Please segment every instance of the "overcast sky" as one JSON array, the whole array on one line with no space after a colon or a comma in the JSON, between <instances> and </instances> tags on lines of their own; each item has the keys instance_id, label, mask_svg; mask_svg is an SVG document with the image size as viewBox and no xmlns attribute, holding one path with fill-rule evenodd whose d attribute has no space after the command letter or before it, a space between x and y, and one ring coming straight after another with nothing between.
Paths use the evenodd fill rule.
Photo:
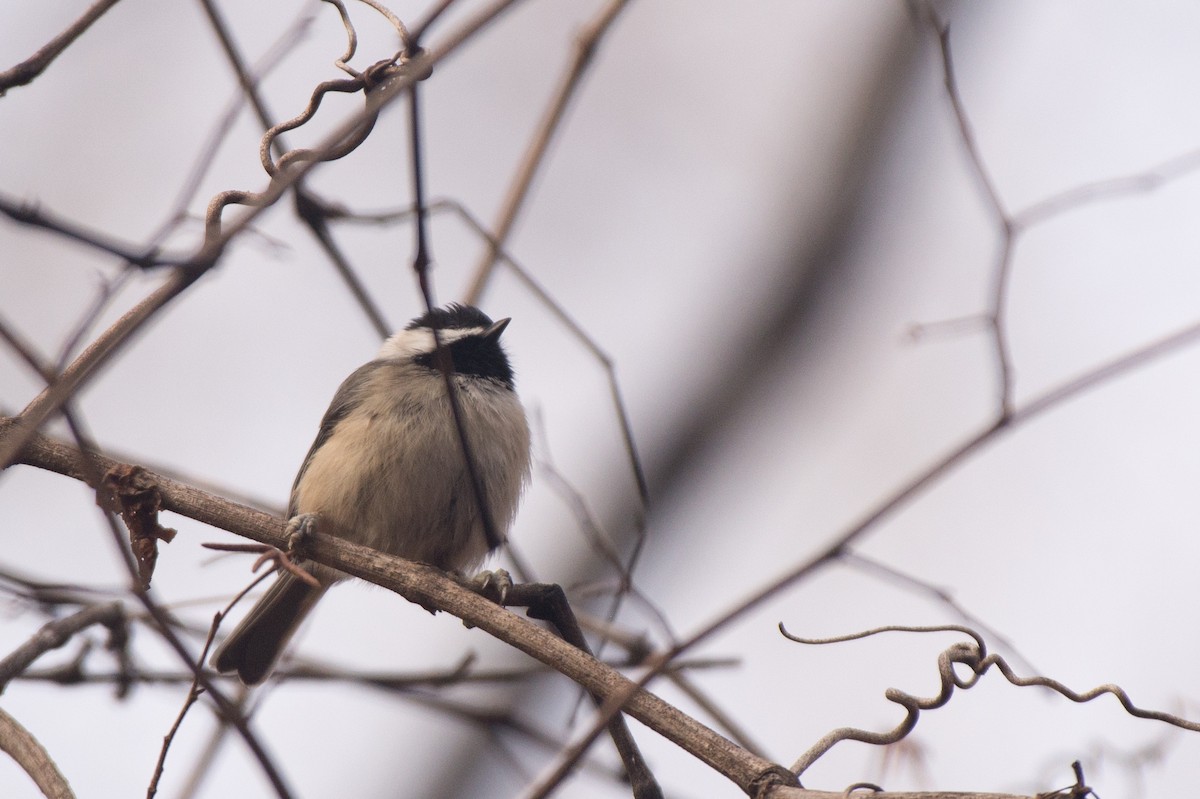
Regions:
<instances>
[{"instance_id":1,"label":"overcast sky","mask_svg":"<svg viewBox=\"0 0 1200 799\"><path fill-rule=\"evenodd\" d=\"M509 250L612 359L657 495L636 583L682 636L828 544L880 502L996 417L997 368L986 332L972 321L989 308L1000 233L947 101L936 38L902 3L632 1L605 42L538 178ZM858 551L951 591L1041 672L1080 690L1115 681L1140 705L1200 718L1194 697L1200 464L1200 348L1189 347L1117 377L994 440L877 526ZM78 405L101 446L280 506L337 383L378 348L378 337L284 202L90 385ZM1194 4L1050 1L937 7L948 21L962 100L1002 207L1013 215L1067 189L1154 169L1197 149L1200 11ZM123 0L39 79L0 98L0 191L130 242L143 242L161 223L237 85L197 4ZM1017 407L1148 342L1200 320L1200 175L1183 172L1146 191L1099 199L1030 227L1016 238L1006 312ZM956 636L888 637L812 650L782 639L775 625L819 637L886 625L961 622L946 606L844 566L829 567L704 644L697 654L741 657L740 666L693 677L785 766L833 727L889 728L902 717L883 691L936 692L935 658ZM1128 718L1110 697L1080 707L991 676L922 720L913 738L924 767L879 771L879 751L846 742L806 774L807 786L835 790L868 779L890 788L1038 792L1068 785L1076 758L1101 796L1165 796L1200 780L1200 737L1180 732L1139 779L1118 760L1165 736L1165 726ZM370 689L292 683L267 689L254 722L299 796L517 795L525 780L478 729ZM428 187L490 221L593 4L521 3L425 82ZM505 335L538 444L617 536L627 532L636 498L603 368L519 281L501 270L481 303L491 315L514 317ZM59 688L15 682L2 704L47 746L81 797L143 792L184 687L141 687L124 703L100 687ZM388 593L355 584L332 591L297 642L302 654L343 666L396 670L450 668L471 650L492 665L525 660L446 616L432 617ZM45 580L118 587L122 572L86 490L68 479L20 467L0 475L2 565ZM84 248L0 221L0 317L49 356L56 353L116 265ZM314 14L303 39L263 85L276 118L297 114L345 45L336 14L326 5L274 1L222 5L237 41L255 61L300 13ZM356 210L403 208L408 202L406 116L395 107L359 151L313 173L317 191ZM163 550L154 589L200 626L247 581L245 561L213 558L198 544L233 537L173 516L181 536ZM572 511L542 478L535 479L512 536L543 581L602 579L579 563L588 551ZM350 227L336 233L393 327L419 313L408 227ZM217 190L263 187L256 121L244 110L231 125L190 209L196 215ZM0 69L24 59L88 5L14 3L0 15ZM735 786L637 724L634 729L669 796L736 796ZM442 214L431 225L438 299L461 297L483 245L458 219ZM523 693L461 692L477 702L508 704L564 740L576 698L560 679ZM240 741L228 739L196 796L262 795L268 787ZM178 796L214 724L211 712L194 708L171 754L161 796ZM747 371L745 390L690 441L679 441L684 423L736 369ZM0 347L0 405L16 411L39 387L17 358ZM361 34L359 67L392 54L387 28L353 5ZM0 621L0 652L12 650L44 620L16 603ZM758 321L801 302L804 308L779 341L746 341ZM621 797L621 786L590 774L569 783L562 796ZM105 314L110 322L162 279L152 274L130 280ZM172 657L143 630L135 650L146 665L173 667ZM33 795L22 773L0 761L0 795ZM620 622L663 639L652 614L629 605ZM547 753L506 737L525 769L536 774ZM326 132L356 106L335 97L315 126ZM691 701L659 682L663 696L705 720ZM193 220L171 242L186 249L200 234ZM422 4L392 5L406 21L421 16ZM668 481L666 455L687 451Z\"/></svg>"}]
</instances>

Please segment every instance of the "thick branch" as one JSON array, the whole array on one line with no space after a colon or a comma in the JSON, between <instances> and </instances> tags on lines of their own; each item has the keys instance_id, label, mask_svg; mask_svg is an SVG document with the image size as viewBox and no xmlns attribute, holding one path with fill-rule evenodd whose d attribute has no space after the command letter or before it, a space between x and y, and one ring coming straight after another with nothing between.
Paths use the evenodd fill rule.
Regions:
<instances>
[{"instance_id":1,"label":"thick branch","mask_svg":"<svg viewBox=\"0 0 1200 799\"><path fill-rule=\"evenodd\" d=\"M623 710L733 781L747 793L772 799L838 799L847 793L809 790L782 784L788 771L741 748L645 690L637 689L631 680L549 632L458 585L438 569L377 552L331 536L315 534L307 545L306 556L397 592L420 605L438 607L512 645L567 676L596 695L607 698L629 694ZM162 492L163 508L271 546L288 546L286 523L274 516L237 504L178 481L152 474ZM86 481L86 476L124 465L111 459L93 454L94 468L88 468L79 450L36 433L21 453L19 462ZM947 792L895 793L877 792L868 794L874 799L1030 799L1011 794ZM16 426L13 419L0 420L0 447Z\"/></svg>"},{"instance_id":2,"label":"thick branch","mask_svg":"<svg viewBox=\"0 0 1200 799\"><path fill-rule=\"evenodd\" d=\"M328 535L316 534L306 541L305 556L389 589L422 606L439 608L481 629L550 666L600 697L631 694L623 710L733 781L748 793L767 775L786 775L780 766L748 752L651 693L638 689L628 678L537 625L460 586L439 569L391 556ZM289 545L285 522L268 514L237 504L161 475L150 474L161 490L162 508L271 546L285 548ZM89 469L80 451L39 434L32 435L16 461L86 481L88 474L103 473L125 464L100 456L91 456L95 466ZM19 428L12 419L0 420L0 445Z\"/></svg>"},{"instance_id":3,"label":"thick branch","mask_svg":"<svg viewBox=\"0 0 1200 799\"><path fill-rule=\"evenodd\" d=\"M770 799L1039 799L1039 797L1012 794L942 791L897 792L885 791L876 791L864 789L854 792L841 791L835 792L812 790L782 786L771 790L767 795ZM1054 794L1042 794L1043 799L1057 798L1068 799L1069 793L1062 792Z\"/></svg>"}]
</instances>

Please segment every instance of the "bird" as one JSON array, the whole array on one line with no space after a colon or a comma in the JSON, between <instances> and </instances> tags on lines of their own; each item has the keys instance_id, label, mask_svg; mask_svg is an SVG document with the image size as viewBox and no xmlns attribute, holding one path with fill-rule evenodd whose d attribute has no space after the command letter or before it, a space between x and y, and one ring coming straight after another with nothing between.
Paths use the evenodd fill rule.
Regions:
<instances>
[{"instance_id":1,"label":"bird","mask_svg":"<svg viewBox=\"0 0 1200 799\"><path fill-rule=\"evenodd\" d=\"M511 319L493 320L475 306L454 303L427 311L385 341L375 358L350 374L337 389L293 483L288 508L290 529L315 529L387 553L463 574L478 567L499 540L490 539L477 495L481 492L495 536L505 539L530 474L530 434L526 415L514 389L514 374L500 338ZM236 673L245 685L257 685L268 677L295 630L329 588L349 575L324 565L308 562L299 567L315 578L314 584L282 568L274 583L214 653L209 663L220 673ZM471 480L443 369L449 370L480 489Z\"/></svg>"}]
</instances>

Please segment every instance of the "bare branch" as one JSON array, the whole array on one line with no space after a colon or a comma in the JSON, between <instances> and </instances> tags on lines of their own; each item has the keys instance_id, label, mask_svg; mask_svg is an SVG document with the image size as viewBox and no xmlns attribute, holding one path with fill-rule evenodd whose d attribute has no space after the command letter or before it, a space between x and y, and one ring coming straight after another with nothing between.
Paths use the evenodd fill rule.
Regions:
<instances>
[{"instance_id":1,"label":"bare branch","mask_svg":"<svg viewBox=\"0 0 1200 799\"><path fill-rule=\"evenodd\" d=\"M333 129L316 148L291 151L272 168L277 173L266 187L259 191L228 191L213 197L207 213L207 234L205 245L193 259L202 262L213 258L224 249L228 241L253 221L265 209L273 205L288 189L299 181L315 166L340 153L370 119L375 118L382 109L409 91L412 85L423 78L441 61L506 11L517 0L496 0L466 20L441 43L410 58L403 69L366 96L364 108ZM220 221L221 209L234 203L247 205L245 212L232 224L225 225ZM262 150L269 150L269 142Z\"/></svg>"},{"instance_id":2,"label":"bare branch","mask_svg":"<svg viewBox=\"0 0 1200 799\"><path fill-rule=\"evenodd\" d=\"M719 706L681 669L673 669L667 674L671 682L708 714L719 727L724 729L731 739L748 751L765 757L766 749L752 737L748 731Z\"/></svg>"},{"instance_id":3,"label":"bare branch","mask_svg":"<svg viewBox=\"0 0 1200 799\"><path fill-rule=\"evenodd\" d=\"M128 640L127 619L123 605L117 601L105 604L89 606L69 616L47 623L30 639L0 661L0 694L12 679L19 675L34 661L43 654L66 644L74 635L95 624L101 624L109 630L109 649L123 648Z\"/></svg>"},{"instance_id":4,"label":"bare branch","mask_svg":"<svg viewBox=\"0 0 1200 799\"><path fill-rule=\"evenodd\" d=\"M999 377L999 419L1006 420L1011 413L1014 393L1014 381L1011 352L1006 325L1008 291L1011 279L1015 234L1015 226L1001 199L996 185L988 170L974 135L959 88L950 47L950 25L940 22L929 3L922 5L928 22L937 36L941 57L945 90L954 112L960 138L973 173L981 187L989 208L1000 230L1000 239L994 265L992 293L988 318Z\"/></svg>"},{"instance_id":5,"label":"bare branch","mask_svg":"<svg viewBox=\"0 0 1200 799\"><path fill-rule=\"evenodd\" d=\"M305 544L305 556L386 588L424 607L437 607L505 642L558 671L606 700L605 709L617 698L617 709L629 714L748 791L766 780L787 782L787 770L737 746L602 663L544 629L525 620L466 589L434 567L418 564L328 535L316 533ZM284 548L289 544L285 521L157 475L163 508L268 545ZM35 434L22 452L20 462L80 479L87 474L82 453ZM107 471L120 464L94 454L91 468ZM0 421L0 442L12 435L14 421ZM226 699L221 705L222 713L233 712ZM205 685L210 694L217 696L210 684Z\"/></svg>"},{"instance_id":6,"label":"bare branch","mask_svg":"<svg viewBox=\"0 0 1200 799\"><path fill-rule=\"evenodd\" d=\"M250 729L240 709L215 688L209 676L192 659L187 649L175 631L175 620L150 596L141 568L124 544L120 527L113 512L102 506L102 516L121 560L124 564L131 580L131 594L147 612L151 626L162 639L193 672L196 681L208 692L226 720L234 727L253 754L280 799L288 799L291 794L267 752ZM124 466L101 470L102 462L116 463L102 455L86 437L68 412L66 416L80 447L74 463L80 479L98 491L98 496L103 497L111 475L139 473L144 480L140 484L143 489L149 486L150 493L155 495L153 515L162 505L154 487L154 476L138 467ZM113 634L110 645L118 654L123 670L129 666L125 656L124 635ZM0 425L0 438L15 430L18 436L26 432L19 423L12 425L13 420L4 420ZM127 688L128 680L119 684L122 692Z\"/></svg>"},{"instance_id":7,"label":"bare branch","mask_svg":"<svg viewBox=\"0 0 1200 799\"><path fill-rule=\"evenodd\" d=\"M973 130L959 89L950 46L950 26L938 20L930 4L926 3L922 6L926 11L928 21L937 36L942 60L943 77L946 93L952 107L960 138L967 152L970 166L995 217L1007 221L1008 215L994 180L988 171Z\"/></svg>"},{"instance_id":8,"label":"bare branch","mask_svg":"<svg viewBox=\"0 0 1200 799\"><path fill-rule=\"evenodd\" d=\"M40 742L12 717L0 708L0 750L8 754L31 778L47 799L74 799L75 795L47 751L41 746Z\"/></svg>"},{"instance_id":9,"label":"bare branch","mask_svg":"<svg viewBox=\"0 0 1200 799\"><path fill-rule=\"evenodd\" d=\"M530 617L550 621L562 638L583 652L593 654L561 587L555 584L528 584L520 586L513 586L504 601L507 606L526 606ZM635 799L662 799L663 793L644 759L621 714L616 714L608 723L609 732L624 765ZM598 704L603 705L603 697L593 692L593 698ZM555 786L546 786L542 793L548 793Z\"/></svg>"},{"instance_id":10,"label":"bare branch","mask_svg":"<svg viewBox=\"0 0 1200 799\"><path fill-rule=\"evenodd\" d=\"M335 240L326 220L326 203L316 197L306 185L298 185L295 194L297 216L307 225L368 320L380 338L385 338L393 332L392 326L387 322L383 312L353 268L349 260Z\"/></svg>"},{"instance_id":11,"label":"bare branch","mask_svg":"<svg viewBox=\"0 0 1200 799\"><path fill-rule=\"evenodd\" d=\"M157 792L157 787L163 773L166 759L172 743L188 712L205 691L201 681L201 672L221 623L231 609L248 593L261 583L271 572L267 572L256 579L229 601L225 608L214 615L201 651L195 662L195 666L186 698L171 728L165 736L147 792L147 799L153 799Z\"/></svg>"},{"instance_id":12,"label":"bare branch","mask_svg":"<svg viewBox=\"0 0 1200 799\"><path fill-rule=\"evenodd\" d=\"M191 708L198 700L202 693L197 676L193 675L190 686L183 704L172 725L164 737L163 742L147 791L147 799L152 799L157 793L159 783L163 774L167 755L178 731L182 725L184 719ZM213 640L213 636L223 615L218 613L214 618L209 637L198 659L198 663L203 663Z\"/></svg>"},{"instance_id":13,"label":"bare branch","mask_svg":"<svg viewBox=\"0 0 1200 799\"><path fill-rule=\"evenodd\" d=\"M1200 169L1200 149L1193 149L1171 158L1147 170L1132 174L1105 179L1070 188L1037 202L1014 214L1012 219L1014 227L1018 230L1030 228L1073 210L1102 201L1116 199L1151 192L1170 182L1193 175Z\"/></svg>"},{"instance_id":14,"label":"bare branch","mask_svg":"<svg viewBox=\"0 0 1200 799\"><path fill-rule=\"evenodd\" d=\"M939 791L895 792L882 790L868 784L858 784L841 791L834 792L782 786L773 788L765 795L765 799L1074 799L1068 794L1046 794L1035 796L979 792Z\"/></svg>"},{"instance_id":15,"label":"bare branch","mask_svg":"<svg viewBox=\"0 0 1200 799\"><path fill-rule=\"evenodd\" d=\"M475 275L464 299L468 304L477 304L488 282L498 256L498 252L506 243L517 216L527 197L533 180L544 161L549 144L560 126L566 110L577 92L582 80L603 38L626 5L628 0L611 0L577 38L573 59L547 109L510 185L510 189L488 239L488 247L476 268Z\"/></svg>"},{"instance_id":16,"label":"bare branch","mask_svg":"<svg viewBox=\"0 0 1200 799\"><path fill-rule=\"evenodd\" d=\"M1031 662L1021 654L1014 643L967 609L954 597L950 590L934 585L882 562L859 553L848 550L842 553L840 560L847 565L875 575L911 590L929 595L958 615L965 624L973 629L980 630L987 639L999 644L1009 651L1011 657L1016 660L1028 671L1038 671Z\"/></svg>"},{"instance_id":17,"label":"bare branch","mask_svg":"<svg viewBox=\"0 0 1200 799\"><path fill-rule=\"evenodd\" d=\"M106 12L116 4L117 0L98 0L65 30L40 49L31 57L0 74L0 98L11 88L28 84L38 77L56 58Z\"/></svg>"},{"instance_id":18,"label":"bare branch","mask_svg":"<svg viewBox=\"0 0 1200 799\"><path fill-rule=\"evenodd\" d=\"M386 337L391 331L380 310L332 237L325 220L325 203L317 199L302 181L295 186L295 206L297 214L311 231L380 337ZM275 131L273 116L268 110L251 69L234 42L232 33L219 10L211 0L202 0L202 4L226 56L237 76L243 94L253 109L262 127L268 133L264 137L260 157L267 156L272 148L282 157L287 149L282 137L282 131ZM357 45L356 32L350 23L344 4L335 3L347 31L348 41L347 51L335 62L359 80L360 75L345 64L353 55ZM269 172L275 167L268 156L266 160ZM290 41L285 37L281 42Z\"/></svg>"},{"instance_id":19,"label":"bare branch","mask_svg":"<svg viewBox=\"0 0 1200 799\"><path fill-rule=\"evenodd\" d=\"M1063 404L1087 391L1165 355L1200 341L1200 321L1136 349L1078 377L1053 388L1014 411L1006 422L994 423L965 439L914 477L839 535L822 551L756 592L681 643L675 651L684 651L840 555L842 551L934 484L942 477L1004 433Z\"/></svg>"},{"instance_id":20,"label":"bare branch","mask_svg":"<svg viewBox=\"0 0 1200 799\"><path fill-rule=\"evenodd\" d=\"M145 269L178 263L160 257L156 249L152 248L148 251L138 251L135 247L118 242L100 232L89 230L78 224L61 218L30 203L21 203L5 197L0 197L0 213L17 223L44 229L97 250L117 257L130 264Z\"/></svg>"},{"instance_id":21,"label":"bare branch","mask_svg":"<svg viewBox=\"0 0 1200 799\"><path fill-rule=\"evenodd\" d=\"M96 371L104 363L128 343L129 338L162 308L189 287L203 273L203 269L180 269L174 270L163 284L131 309L106 330L22 411L20 428L15 431L9 430L0 444L0 470L10 464L15 455L50 415L59 410Z\"/></svg>"}]
</instances>

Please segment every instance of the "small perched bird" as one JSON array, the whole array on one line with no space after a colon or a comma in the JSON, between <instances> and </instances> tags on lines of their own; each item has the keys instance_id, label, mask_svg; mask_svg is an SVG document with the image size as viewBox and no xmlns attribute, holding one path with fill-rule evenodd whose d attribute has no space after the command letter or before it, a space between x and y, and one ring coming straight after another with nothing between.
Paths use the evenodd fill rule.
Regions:
<instances>
[{"instance_id":1,"label":"small perched bird","mask_svg":"<svg viewBox=\"0 0 1200 799\"><path fill-rule=\"evenodd\" d=\"M499 340L510 319L494 321L475 307L454 304L425 313L386 341L375 359L354 371L338 388L291 489L288 514L294 527L313 525L319 530L388 553L458 572L476 568L491 549L455 422L442 367L447 354L464 427L494 532L503 538L511 524L530 469L530 435L525 415L515 392L511 367ZM247 686L263 682L301 621L331 585L349 575L314 562L302 567L317 579L319 588L284 570L273 585L212 656L211 663L221 673L236 671ZM436 352L434 329L444 352Z\"/></svg>"}]
</instances>

